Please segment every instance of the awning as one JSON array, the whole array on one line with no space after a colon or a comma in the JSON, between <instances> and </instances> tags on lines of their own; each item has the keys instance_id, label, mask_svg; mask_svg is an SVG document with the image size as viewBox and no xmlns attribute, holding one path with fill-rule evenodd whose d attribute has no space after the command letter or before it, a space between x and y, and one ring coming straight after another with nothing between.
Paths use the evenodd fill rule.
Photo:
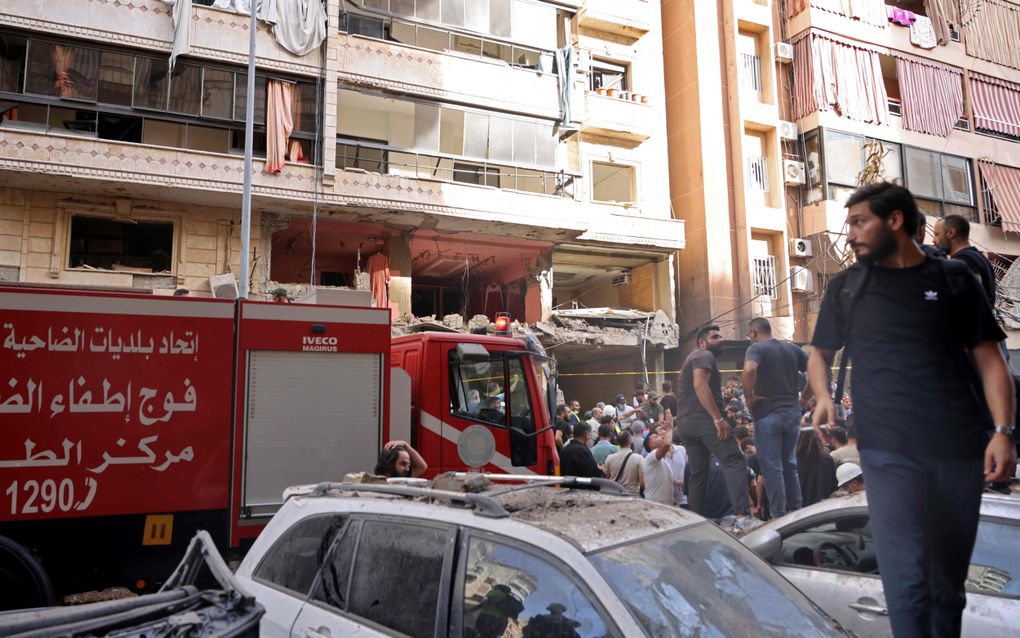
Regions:
<instances>
[{"instance_id":1,"label":"awning","mask_svg":"<svg viewBox=\"0 0 1020 638\"><path fill-rule=\"evenodd\" d=\"M1015 232L1020 233L1020 168L1015 168L979 160L978 164L986 187L991 194L996 206L997 211L1001 217L1003 230L1009 232Z\"/></svg>"},{"instance_id":2,"label":"awning","mask_svg":"<svg viewBox=\"0 0 1020 638\"><path fill-rule=\"evenodd\" d=\"M970 77L975 127L1012 136L1020 136L1020 85L971 72Z\"/></svg>"}]
</instances>

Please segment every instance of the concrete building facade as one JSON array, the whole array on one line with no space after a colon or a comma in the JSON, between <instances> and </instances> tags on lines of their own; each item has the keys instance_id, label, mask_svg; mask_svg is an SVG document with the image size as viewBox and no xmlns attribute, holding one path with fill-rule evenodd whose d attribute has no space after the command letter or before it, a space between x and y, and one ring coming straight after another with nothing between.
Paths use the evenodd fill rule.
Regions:
<instances>
[{"instance_id":1,"label":"concrete building facade","mask_svg":"<svg viewBox=\"0 0 1020 638\"><path fill-rule=\"evenodd\" d=\"M279 286L299 297L313 287L372 288L369 260L384 283L377 302L388 304L398 325L427 319L463 330L474 316L506 312L556 350L562 366L586 372L662 370L664 348L676 346L676 253L685 247L684 222L674 218L666 185L668 179L660 6L655 0L327 0L325 40L305 55L292 54L261 21L257 35L255 159L250 256L252 297L262 298ZM206 296L220 283L229 290L239 268L244 114L249 15L233 10L238 0L194 1L175 31L171 6L159 0L92 0L52 5L30 0L11 0L0 14L0 281L16 285L47 285L168 294L181 287ZM169 54L179 30L186 29L191 44L170 70ZM285 145L286 159L275 173L266 156ZM565 379L568 394L605 399L594 387L591 397Z\"/></svg>"},{"instance_id":2,"label":"concrete building facade","mask_svg":"<svg viewBox=\"0 0 1020 638\"><path fill-rule=\"evenodd\" d=\"M1020 6L1001 0L971 3L942 0L841 2L832 0L725 0L718 2L663 1L663 13L672 197L687 224L688 247L678 258L681 336L709 319L721 324L728 339L742 341L747 319L757 315L769 317L781 337L808 342L828 277L845 266L851 256L845 243L845 198L859 184L880 179L898 180L913 191L927 217L928 241L937 218L960 213L972 222L971 241L993 261L1000 275L998 307L1010 333L1010 348L1020 345L1013 305L1018 297L1013 265L1020 250L1020 225L1020 58L1014 41L990 36L998 27L1020 29Z\"/></svg>"}]
</instances>

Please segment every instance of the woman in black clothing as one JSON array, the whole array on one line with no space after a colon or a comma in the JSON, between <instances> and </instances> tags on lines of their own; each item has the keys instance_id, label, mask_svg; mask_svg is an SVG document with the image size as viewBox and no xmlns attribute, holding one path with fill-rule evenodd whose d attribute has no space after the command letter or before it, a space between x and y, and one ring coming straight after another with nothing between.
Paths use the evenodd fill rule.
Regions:
<instances>
[{"instance_id":1,"label":"woman in black clothing","mask_svg":"<svg viewBox=\"0 0 1020 638\"><path fill-rule=\"evenodd\" d=\"M803 500L802 506L807 506L829 497L836 490L835 463L822 444L815 432L809 428L800 434L796 449L799 477Z\"/></svg>"}]
</instances>

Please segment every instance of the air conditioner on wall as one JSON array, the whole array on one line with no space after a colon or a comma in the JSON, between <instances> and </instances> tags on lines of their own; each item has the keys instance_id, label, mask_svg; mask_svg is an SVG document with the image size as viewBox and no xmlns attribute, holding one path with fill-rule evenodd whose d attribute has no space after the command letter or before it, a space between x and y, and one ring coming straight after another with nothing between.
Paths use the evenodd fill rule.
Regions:
<instances>
[{"instance_id":1,"label":"air conditioner on wall","mask_svg":"<svg viewBox=\"0 0 1020 638\"><path fill-rule=\"evenodd\" d=\"M790 255L794 257L809 257L813 256L813 250L811 241L803 238L790 238Z\"/></svg>"},{"instance_id":2,"label":"air conditioner on wall","mask_svg":"<svg viewBox=\"0 0 1020 638\"><path fill-rule=\"evenodd\" d=\"M805 267L795 266L791 268L791 275L790 279L792 292L807 292L809 293L814 291L814 279L812 271Z\"/></svg>"},{"instance_id":3,"label":"air conditioner on wall","mask_svg":"<svg viewBox=\"0 0 1020 638\"><path fill-rule=\"evenodd\" d=\"M805 166L804 162L793 160L784 160L783 164L784 180L786 184L795 184L802 185L806 183L805 174Z\"/></svg>"},{"instance_id":4,"label":"air conditioner on wall","mask_svg":"<svg viewBox=\"0 0 1020 638\"><path fill-rule=\"evenodd\" d=\"M781 138L785 140L790 140L794 141L798 140L799 134L799 129L795 123L786 121L781 121L778 126L778 130Z\"/></svg>"},{"instance_id":5,"label":"air conditioner on wall","mask_svg":"<svg viewBox=\"0 0 1020 638\"><path fill-rule=\"evenodd\" d=\"M792 44L785 42L776 42L774 50L776 61L783 63L791 63L794 59L794 48Z\"/></svg>"}]
</instances>

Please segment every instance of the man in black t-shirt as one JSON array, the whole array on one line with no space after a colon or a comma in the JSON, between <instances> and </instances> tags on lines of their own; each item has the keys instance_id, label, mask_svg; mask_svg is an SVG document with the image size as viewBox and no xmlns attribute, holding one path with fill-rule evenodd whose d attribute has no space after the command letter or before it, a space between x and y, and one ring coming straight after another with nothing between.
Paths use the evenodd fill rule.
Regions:
<instances>
[{"instance_id":1,"label":"man in black t-shirt","mask_svg":"<svg viewBox=\"0 0 1020 638\"><path fill-rule=\"evenodd\" d=\"M800 432L800 373L806 371L807 355L799 346L773 339L771 325L766 319L758 317L749 321L747 337L752 342L746 353L743 371L743 381L747 405L755 419L754 439L772 515L776 517L783 516L787 511L801 508L802 500L795 451Z\"/></svg>"},{"instance_id":2,"label":"man in black t-shirt","mask_svg":"<svg viewBox=\"0 0 1020 638\"><path fill-rule=\"evenodd\" d=\"M717 326L702 327L697 336L697 348L686 359L681 369L678 402L677 428L688 452L688 466L690 470L688 493L690 510L707 517L708 508L707 497L710 457L715 456L723 467L727 489L736 518L733 531L744 532L760 525L760 521L750 515L748 483L746 479L746 465L728 422L722 416L724 405L721 388L721 378L715 357L722 352L722 337Z\"/></svg>"},{"instance_id":3,"label":"man in black t-shirt","mask_svg":"<svg viewBox=\"0 0 1020 638\"><path fill-rule=\"evenodd\" d=\"M572 439L559 451L560 463L560 475L565 476L590 477L604 477L587 444L588 436L591 428L585 421L572 426Z\"/></svg>"},{"instance_id":4,"label":"man in black t-shirt","mask_svg":"<svg viewBox=\"0 0 1020 638\"><path fill-rule=\"evenodd\" d=\"M944 251L953 259L958 259L965 263L974 275L978 277L985 292L986 297L990 303L994 305L996 292L996 281L993 269L988 259L979 251L969 243L970 222L965 218L954 214L937 221L934 228L934 239L936 246Z\"/></svg>"},{"instance_id":5,"label":"man in black t-shirt","mask_svg":"<svg viewBox=\"0 0 1020 638\"><path fill-rule=\"evenodd\" d=\"M829 391L834 353L846 345L853 364L853 401L861 464L867 478L872 531L893 632L896 637L959 636L965 600L964 586L975 538L983 483L1012 475L1016 457L1010 438L1014 404L1012 381L997 342L1003 338L981 286L957 263L925 257L914 241L918 210L912 194L901 186L885 183L863 186L847 200L848 241L860 263L832 278L820 308L807 370L817 401L812 422L821 437L821 427L834 425L836 411Z\"/></svg>"}]
</instances>

